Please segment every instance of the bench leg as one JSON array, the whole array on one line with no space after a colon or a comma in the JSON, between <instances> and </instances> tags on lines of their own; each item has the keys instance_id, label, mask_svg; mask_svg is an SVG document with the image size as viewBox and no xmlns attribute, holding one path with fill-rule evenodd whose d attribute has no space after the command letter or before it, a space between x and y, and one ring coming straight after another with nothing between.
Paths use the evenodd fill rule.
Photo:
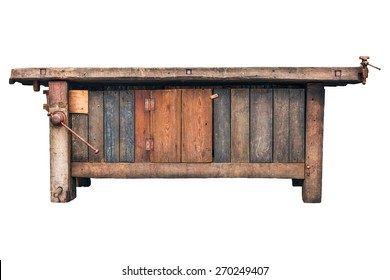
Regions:
<instances>
[{"instance_id":1,"label":"bench leg","mask_svg":"<svg viewBox=\"0 0 390 280\"><path fill-rule=\"evenodd\" d=\"M75 181L71 176L70 164L71 146L70 136L67 130L63 127L54 125L50 123L50 177L51 199L52 202L68 202L76 197L76 186ZM49 91L48 98L49 112L61 111L65 114L67 119L69 119L68 114L68 89L67 82L49 82Z\"/></svg>"},{"instance_id":2,"label":"bench leg","mask_svg":"<svg viewBox=\"0 0 390 280\"><path fill-rule=\"evenodd\" d=\"M302 198L304 202L311 203L317 203L321 202L322 186L322 165L323 143L324 106L325 92L323 85L319 84L308 84L306 91L306 128L305 161L305 177L302 190Z\"/></svg>"},{"instance_id":3,"label":"bench leg","mask_svg":"<svg viewBox=\"0 0 390 280\"><path fill-rule=\"evenodd\" d=\"M76 181L76 186L79 187L90 187L91 185L91 179L89 178L76 177L75 179Z\"/></svg>"},{"instance_id":4,"label":"bench leg","mask_svg":"<svg viewBox=\"0 0 390 280\"><path fill-rule=\"evenodd\" d=\"M302 179L292 179L292 186L297 187L302 187L303 185L304 180Z\"/></svg>"}]
</instances>

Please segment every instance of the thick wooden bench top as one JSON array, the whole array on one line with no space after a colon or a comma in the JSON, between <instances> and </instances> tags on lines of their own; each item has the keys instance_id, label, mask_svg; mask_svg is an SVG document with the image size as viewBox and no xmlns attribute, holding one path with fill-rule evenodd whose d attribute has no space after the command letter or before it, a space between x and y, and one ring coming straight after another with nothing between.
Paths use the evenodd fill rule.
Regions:
<instances>
[{"instance_id":1,"label":"thick wooden bench top","mask_svg":"<svg viewBox=\"0 0 390 280\"><path fill-rule=\"evenodd\" d=\"M343 86L349 84L362 83L362 67L248 67L244 68L24 68L12 69L9 81L11 85L16 82L31 86L34 82L43 85L47 85L49 81L62 81L88 83L107 83L144 84L155 84L159 83L174 84L216 84L255 83L275 83L294 84L321 83L327 86Z\"/></svg>"}]
</instances>

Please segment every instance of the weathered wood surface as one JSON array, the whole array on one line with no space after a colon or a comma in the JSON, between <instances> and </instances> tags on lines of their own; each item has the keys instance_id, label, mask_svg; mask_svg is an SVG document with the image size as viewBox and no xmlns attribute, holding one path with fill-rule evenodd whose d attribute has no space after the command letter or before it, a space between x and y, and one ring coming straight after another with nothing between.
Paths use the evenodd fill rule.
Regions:
<instances>
[{"instance_id":1,"label":"weathered wood surface","mask_svg":"<svg viewBox=\"0 0 390 280\"><path fill-rule=\"evenodd\" d=\"M74 181L71 177L70 163L71 157L71 144L69 132L63 127L55 127L50 122L50 178L51 200L53 202L68 202L76 197L76 186ZM48 103L50 112L61 111L65 113L66 117L68 117L68 87L66 82L49 82L49 90Z\"/></svg>"},{"instance_id":2,"label":"weathered wood surface","mask_svg":"<svg viewBox=\"0 0 390 280\"><path fill-rule=\"evenodd\" d=\"M100 151L98 154L96 154L88 148L89 156L89 162L99 162L103 161L105 152L104 149L104 104L103 106L104 99L102 89L97 91L89 91L89 109L88 118L89 124L88 122L89 132L88 139L89 143Z\"/></svg>"},{"instance_id":3,"label":"weathered wood surface","mask_svg":"<svg viewBox=\"0 0 390 280\"><path fill-rule=\"evenodd\" d=\"M272 89L251 89L250 94L250 162L272 162L273 157L272 153L273 147L273 106Z\"/></svg>"},{"instance_id":4,"label":"weathered wood surface","mask_svg":"<svg viewBox=\"0 0 390 280\"><path fill-rule=\"evenodd\" d=\"M79 177L104 178L237 178L241 177L248 178L304 178L304 163L210 163L80 163L74 162L72 165L72 176Z\"/></svg>"},{"instance_id":5,"label":"weathered wood surface","mask_svg":"<svg viewBox=\"0 0 390 280\"><path fill-rule=\"evenodd\" d=\"M146 139L151 138L150 123L150 113L144 109L145 99L150 98L150 90L135 90L135 162L150 162L150 151L146 150L145 143Z\"/></svg>"},{"instance_id":6,"label":"weathered wood surface","mask_svg":"<svg viewBox=\"0 0 390 280\"><path fill-rule=\"evenodd\" d=\"M120 123L119 118L119 91L113 89L108 87L104 92L104 142L105 146L104 149L105 157L105 161L110 162L119 162L120 147L119 146L120 141L119 132L119 127Z\"/></svg>"},{"instance_id":7,"label":"weathered wood surface","mask_svg":"<svg viewBox=\"0 0 390 280\"><path fill-rule=\"evenodd\" d=\"M210 97L212 93L212 89L182 89L182 96L182 155L181 162L212 162L212 101Z\"/></svg>"},{"instance_id":8,"label":"weathered wood surface","mask_svg":"<svg viewBox=\"0 0 390 280\"><path fill-rule=\"evenodd\" d=\"M69 113L89 114L88 113L88 90L69 90Z\"/></svg>"},{"instance_id":9,"label":"weathered wood surface","mask_svg":"<svg viewBox=\"0 0 390 280\"><path fill-rule=\"evenodd\" d=\"M306 92L306 144L305 167L305 176L302 191L302 197L304 202L315 203L321 202L322 182L322 170L323 132L324 110L325 91L323 86L319 84L308 84Z\"/></svg>"},{"instance_id":10,"label":"weathered wood surface","mask_svg":"<svg viewBox=\"0 0 390 280\"><path fill-rule=\"evenodd\" d=\"M151 125L152 137L154 140L154 149L151 153L151 162L181 162L181 89L170 89L168 90L153 90L151 96L151 97L155 99L155 111L151 111Z\"/></svg>"},{"instance_id":11,"label":"weathered wood surface","mask_svg":"<svg viewBox=\"0 0 390 280\"><path fill-rule=\"evenodd\" d=\"M213 99L213 140L214 158L214 162L231 162L231 98L230 89L214 89L213 93L218 94L218 98Z\"/></svg>"},{"instance_id":12,"label":"weathered wood surface","mask_svg":"<svg viewBox=\"0 0 390 280\"><path fill-rule=\"evenodd\" d=\"M348 84L361 83L361 77L362 69L359 67L253 67L251 68L191 68L191 74L188 74L188 68L24 68L12 69L9 81L11 83L20 82L27 85L32 85L34 81L39 81L40 84L45 85L48 81L59 80L63 80L75 82L94 82L109 83L118 82L133 83L148 82L152 83L169 82L178 82L182 83L195 82L209 82L224 83L237 82L250 83L254 82L281 83L297 83L320 82L326 85L344 85ZM339 78L335 73L340 70L342 75Z\"/></svg>"},{"instance_id":13,"label":"weathered wood surface","mask_svg":"<svg viewBox=\"0 0 390 280\"><path fill-rule=\"evenodd\" d=\"M289 101L290 97L288 89L280 88L274 88L273 91L273 100L274 104L273 115L273 138L274 136L273 145L273 162L289 162Z\"/></svg>"},{"instance_id":14,"label":"weathered wood surface","mask_svg":"<svg viewBox=\"0 0 390 280\"><path fill-rule=\"evenodd\" d=\"M290 97L290 104L289 109L290 113L289 120L289 162L304 162L304 158L305 154L304 150L305 140L305 89L289 89Z\"/></svg>"},{"instance_id":15,"label":"weathered wood surface","mask_svg":"<svg viewBox=\"0 0 390 280\"><path fill-rule=\"evenodd\" d=\"M244 88L242 89L231 89L231 162L249 162L249 89Z\"/></svg>"},{"instance_id":16,"label":"weathered wood surface","mask_svg":"<svg viewBox=\"0 0 390 280\"><path fill-rule=\"evenodd\" d=\"M119 92L120 96L120 102L119 106L120 112L120 120L119 151L120 151L119 160L122 162L134 162L134 91L128 90L122 90Z\"/></svg>"},{"instance_id":17,"label":"weathered wood surface","mask_svg":"<svg viewBox=\"0 0 390 280\"><path fill-rule=\"evenodd\" d=\"M82 141L72 134L71 138L72 144L72 153L71 157L72 161L76 161L83 162L88 161L88 146L83 143ZM88 115L82 114L70 114L71 116L71 126L80 136L88 141Z\"/></svg>"}]
</instances>

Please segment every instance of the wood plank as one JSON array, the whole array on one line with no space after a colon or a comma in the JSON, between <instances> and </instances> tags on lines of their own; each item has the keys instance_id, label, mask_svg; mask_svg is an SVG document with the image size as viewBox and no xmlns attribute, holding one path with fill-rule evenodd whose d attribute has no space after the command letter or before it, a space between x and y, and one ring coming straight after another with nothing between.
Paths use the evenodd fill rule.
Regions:
<instances>
[{"instance_id":1,"label":"wood plank","mask_svg":"<svg viewBox=\"0 0 390 280\"><path fill-rule=\"evenodd\" d=\"M86 145L76 137L72 134L71 138L72 148L71 159L72 161L83 162L88 161L88 146ZM71 126L73 130L77 132L80 136L88 141L88 115L82 114L70 114L71 118Z\"/></svg>"},{"instance_id":2,"label":"wood plank","mask_svg":"<svg viewBox=\"0 0 390 280\"><path fill-rule=\"evenodd\" d=\"M164 82L197 83L202 82L225 83L290 83L294 83L321 82L327 85L343 85L363 82L361 78L362 69L359 67L248 67L239 67L235 68L25 68L12 69L9 81L11 83L20 82L27 85L32 85L34 81L38 81L42 85L46 85L49 80L65 80L75 82L83 82L118 83L123 82L136 84L143 83L159 83ZM341 71L341 76L336 76L336 71ZM189 75L188 70L192 70Z\"/></svg>"},{"instance_id":3,"label":"wood plank","mask_svg":"<svg viewBox=\"0 0 390 280\"><path fill-rule=\"evenodd\" d=\"M89 143L100 151L98 154L96 154L88 148L89 156L89 162L99 162L103 161L105 152L104 145L104 99L102 90L96 91L91 91L90 89L89 93L89 101L88 108L89 106L88 112L89 110L88 118L89 124L88 122L89 132Z\"/></svg>"},{"instance_id":4,"label":"wood plank","mask_svg":"<svg viewBox=\"0 0 390 280\"><path fill-rule=\"evenodd\" d=\"M105 146L104 150L105 154L105 162L119 162L119 150L120 152L119 143L120 140L119 135L119 91L115 90L109 87L104 91L104 142Z\"/></svg>"},{"instance_id":5,"label":"wood plank","mask_svg":"<svg viewBox=\"0 0 390 280\"><path fill-rule=\"evenodd\" d=\"M214 158L214 162L230 162L231 158L231 100L230 89L224 88L226 89L214 89L212 94L218 94L218 98L213 99L213 140Z\"/></svg>"},{"instance_id":6,"label":"wood plank","mask_svg":"<svg viewBox=\"0 0 390 280\"><path fill-rule=\"evenodd\" d=\"M232 89L231 92L231 162L249 162L249 89L243 88L241 89Z\"/></svg>"},{"instance_id":7,"label":"wood plank","mask_svg":"<svg viewBox=\"0 0 390 280\"><path fill-rule=\"evenodd\" d=\"M304 163L78 163L76 162L72 164L72 175L76 177L107 178L243 178L295 178L299 179L304 177Z\"/></svg>"},{"instance_id":8,"label":"wood plank","mask_svg":"<svg viewBox=\"0 0 390 280\"><path fill-rule=\"evenodd\" d=\"M212 93L212 89L183 89L182 94L182 162L212 162L212 101L210 97Z\"/></svg>"},{"instance_id":9,"label":"wood plank","mask_svg":"<svg viewBox=\"0 0 390 280\"><path fill-rule=\"evenodd\" d=\"M265 89L258 88L250 90L250 162L272 162L272 148L273 124L272 120L273 116L273 106L272 89Z\"/></svg>"},{"instance_id":10,"label":"wood plank","mask_svg":"<svg viewBox=\"0 0 390 280\"><path fill-rule=\"evenodd\" d=\"M151 97L155 99L155 111L151 111L151 125L152 137L154 140L154 149L151 153L151 162L181 162L181 89L170 89L168 90L153 90L151 93Z\"/></svg>"},{"instance_id":11,"label":"wood plank","mask_svg":"<svg viewBox=\"0 0 390 280\"><path fill-rule=\"evenodd\" d=\"M120 153L119 157L121 162L134 162L134 91L130 90L123 90L119 92L120 96L120 102L119 106L120 110L120 133L119 137L120 147L119 146Z\"/></svg>"},{"instance_id":12,"label":"wood plank","mask_svg":"<svg viewBox=\"0 0 390 280\"><path fill-rule=\"evenodd\" d=\"M70 163L71 155L71 144L69 132L63 127L55 127L50 122L50 179L51 201L54 202L67 202L75 198L76 198L76 185L74 181L71 177ZM67 82L49 82L49 92L48 103L50 112L61 111L68 117L68 87Z\"/></svg>"},{"instance_id":13,"label":"wood plank","mask_svg":"<svg viewBox=\"0 0 390 280\"><path fill-rule=\"evenodd\" d=\"M319 84L308 84L306 91L306 136L305 175L302 191L302 198L304 202L315 203L321 202L322 184L322 162L323 140L324 103L325 95L325 91L323 85Z\"/></svg>"},{"instance_id":14,"label":"wood plank","mask_svg":"<svg viewBox=\"0 0 390 280\"><path fill-rule=\"evenodd\" d=\"M289 132L290 134L289 125L289 104L290 98L289 89L283 88L273 88L273 99L274 105L273 114L274 118L273 123L274 127L273 152L273 162L289 162Z\"/></svg>"},{"instance_id":15,"label":"wood plank","mask_svg":"<svg viewBox=\"0 0 390 280\"><path fill-rule=\"evenodd\" d=\"M304 162L304 158L305 128L305 89L289 89L290 95L290 104L289 129L290 133L289 146L289 162Z\"/></svg>"},{"instance_id":16,"label":"wood plank","mask_svg":"<svg viewBox=\"0 0 390 280\"><path fill-rule=\"evenodd\" d=\"M69 113L70 113L88 114L88 90L70 90L69 93Z\"/></svg>"},{"instance_id":17,"label":"wood plank","mask_svg":"<svg viewBox=\"0 0 390 280\"><path fill-rule=\"evenodd\" d=\"M144 100L150 98L150 90L135 90L135 162L150 162L150 151L146 151L145 143L146 139L151 138L150 123L150 113L144 109Z\"/></svg>"}]
</instances>

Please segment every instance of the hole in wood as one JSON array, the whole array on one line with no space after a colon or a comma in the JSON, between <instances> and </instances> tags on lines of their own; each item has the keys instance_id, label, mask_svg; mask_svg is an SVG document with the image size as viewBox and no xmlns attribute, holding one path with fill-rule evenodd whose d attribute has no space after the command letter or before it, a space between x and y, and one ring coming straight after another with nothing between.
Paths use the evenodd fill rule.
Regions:
<instances>
[{"instance_id":1,"label":"hole in wood","mask_svg":"<svg viewBox=\"0 0 390 280\"><path fill-rule=\"evenodd\" d=\"M192 75L192 69L186 69L186 74L188 75Z\"/></svg>"},{"instance_id":2,"label":"hole in wood","mask_svg":"<svg viewBox=\"0 0 390 280\"><path fill-rule=\"evenodd\" d=\"M46 69L40 69L40 75L46 75Z\"/></svg>"}]
</instances>

